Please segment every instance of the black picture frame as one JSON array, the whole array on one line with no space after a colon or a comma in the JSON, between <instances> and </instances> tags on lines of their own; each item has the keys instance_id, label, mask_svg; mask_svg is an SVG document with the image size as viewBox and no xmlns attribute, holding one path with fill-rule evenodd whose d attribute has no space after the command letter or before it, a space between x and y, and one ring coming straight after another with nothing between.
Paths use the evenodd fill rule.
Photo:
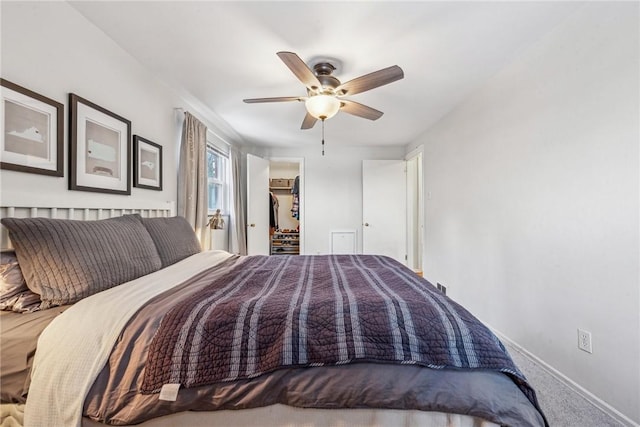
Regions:
<instances>
[{"instance_id":1,"label":"black picture frame","mask_svg":"<svg viewBox=\"0 0 640 427\"><path fill-rule=\"evenodd\" d=\"M0 152L1 159L0 168L8 170L60 177L64 176L64 108L63 104L4 79L0 78L2 120L5 125L3 131Z\"/></svg>"},{"instance_id":2,"label":"black picture frame","mask_svg":"<svg viewBox=\"0 0 640 427\"><path fill-rule=\"evenodd\" d=\"M131 124L129 120L75 94L70 93L70 139L69 156L70 170L69 189L74 190L126 195L131 195Z\"/></svg>"},{"instance_id":3,"label":"black picture frame","mask_svg":"<svg viewBox=\"0 0 640 427\"><path fill-rule=\"evenodd\" d=\"M134 135L133 162L134 160L134 187L159 191L162 191L163 166L162 151L162 146L138 135Z\"/></svg>"}]
</instances>

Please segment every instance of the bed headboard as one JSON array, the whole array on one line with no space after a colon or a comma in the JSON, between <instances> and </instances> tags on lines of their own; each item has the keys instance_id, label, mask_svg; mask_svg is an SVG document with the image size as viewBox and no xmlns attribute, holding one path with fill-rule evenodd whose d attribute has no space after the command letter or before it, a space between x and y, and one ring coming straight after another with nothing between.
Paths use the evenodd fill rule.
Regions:
<instances>
[{"instance_id":1,"label":"bed headboard","mask_svg":"<svg viewBox=\"0 0 640 427\"><path fill-rule=\"evenodd\" d=\"M88 206L90 207L50 206L0 206L0 218L10 217L19 218L28 218L39 217L63 219L84 220L95 220L111 218L129 214L139 214L143 217L169 217L175 215L175 202L157 202L153 203L145 203L145 207L131 208L117 208ZM11 248L11 245L7 231L3 225L0 230L0 247L2 250Z\"/></svg>"}]
</instances>

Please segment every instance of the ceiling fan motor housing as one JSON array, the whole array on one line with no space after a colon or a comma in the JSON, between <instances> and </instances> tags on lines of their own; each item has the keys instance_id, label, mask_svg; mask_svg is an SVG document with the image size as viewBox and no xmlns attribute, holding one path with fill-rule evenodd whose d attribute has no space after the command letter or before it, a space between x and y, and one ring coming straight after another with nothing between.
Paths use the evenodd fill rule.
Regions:
<instances>
[{"instance_id":1,"label":"ceiling fan motor housing","mask_svg":"<svg viewBox=\"0 0 640 427\"><path fill-rule=\"evenodd\" d=\"M326 93L333 94L335 89L340 85L340 81L330 74L337 69L331 63L325 62L321 62L314 65L313 69L322 87L318 92L321 93Z\"/></svg>"}]
</instances>

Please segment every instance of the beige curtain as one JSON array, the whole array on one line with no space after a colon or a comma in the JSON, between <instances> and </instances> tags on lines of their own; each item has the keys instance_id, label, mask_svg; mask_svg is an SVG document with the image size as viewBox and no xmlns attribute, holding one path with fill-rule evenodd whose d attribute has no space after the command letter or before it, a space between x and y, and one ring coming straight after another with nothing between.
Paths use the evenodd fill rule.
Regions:
<instances>
[{"instance_id":1,"label":"beige curtain","mask_svg":"<svg viewBox=\"0 0 640 427\"><path fill-rule=\"evenodd\" d=\"M203 250L210 249L209 230L207 226L208 218L208 188L206 154L206 139L207 127L190 113L185 112L180 153L178 176L178 203L177 207L178 215L183 216L195 230Z\"/></svg>"},{"instance_id":2,"label":"beige curtain","mask_svg":"<svg viewBox=\"0 0 640 427\"><path fill-rule=\"evenodd\" d=\"M242 178L242 155L237 148L231 146L230 153L231 177L231 189L230 194L231 198L230 203L231 207L230 218L230 252L241 255L247 255L246 230L246 191L243 191L246 187L245 183Z\"/></svg>"}]
</instances>

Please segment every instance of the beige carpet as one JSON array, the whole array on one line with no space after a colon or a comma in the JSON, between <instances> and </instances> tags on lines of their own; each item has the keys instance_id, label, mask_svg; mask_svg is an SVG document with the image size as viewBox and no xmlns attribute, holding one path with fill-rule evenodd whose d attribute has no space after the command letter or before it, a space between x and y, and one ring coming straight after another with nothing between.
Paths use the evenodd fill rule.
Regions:
<instances>
[{"instance_id":1,"label":"beige carpet","mask_svg":"<svg viewBox=\"0 0 640 427\"><path fill-rule=\"evenodd\" d=\"M579 394L572 390L514 347L503 341L514 361L524 374L536 391L539 402L551 427L613 427L626 426L595 406Z\"/></svg>"}]
</instances>

